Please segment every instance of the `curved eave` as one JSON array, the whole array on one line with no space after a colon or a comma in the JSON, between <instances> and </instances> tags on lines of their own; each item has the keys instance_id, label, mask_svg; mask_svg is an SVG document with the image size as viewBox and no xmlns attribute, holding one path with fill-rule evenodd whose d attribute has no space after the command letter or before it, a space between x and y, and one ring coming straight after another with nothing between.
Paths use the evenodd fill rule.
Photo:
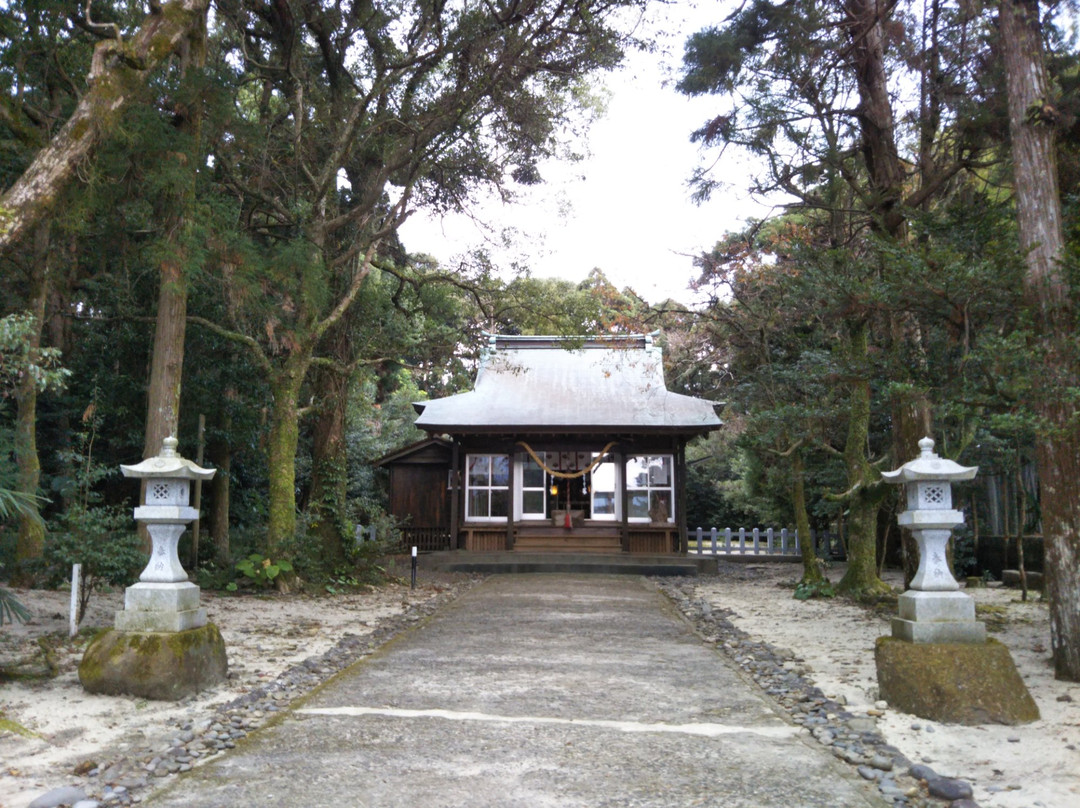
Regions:
<instances>
[{"instance_id":1,"label":"curved eave","mask_svg":"<svg viewBox=\"0 0 1080 808\"><path fill-rule=\"evenodd\" d=\"M432 434L471 435L486 435L503 434L526 435L541 434L545 435L560 434L583 435L587 434L650 435L664 434L693 436L706 434L721 428L723 424L719 421L714 424L665 426L661 425L607 424L587 425L535 424L524 425L502 424L487 424L483 425L467 424L417 424L418 427Z\"/></svg>"}]
</instances>

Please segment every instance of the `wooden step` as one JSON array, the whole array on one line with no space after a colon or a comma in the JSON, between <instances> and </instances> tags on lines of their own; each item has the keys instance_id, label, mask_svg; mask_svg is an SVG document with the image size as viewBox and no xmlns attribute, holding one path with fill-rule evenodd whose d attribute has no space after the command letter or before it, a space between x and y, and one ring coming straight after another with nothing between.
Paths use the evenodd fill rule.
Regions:
<instances>
[{"instance_id":1,"label":"wooden step","mask_svg":"<svg viewBox=\"0 0 1080 808\"><path fill-rule=\"evenodd\" d=\"M617 553L621 552L621 544L618 536L604 535L591 536L568 533L563 535L556 534L519 536L515 539L514 548L515 552L576 552Z\"/></svg>"}]
</instances>

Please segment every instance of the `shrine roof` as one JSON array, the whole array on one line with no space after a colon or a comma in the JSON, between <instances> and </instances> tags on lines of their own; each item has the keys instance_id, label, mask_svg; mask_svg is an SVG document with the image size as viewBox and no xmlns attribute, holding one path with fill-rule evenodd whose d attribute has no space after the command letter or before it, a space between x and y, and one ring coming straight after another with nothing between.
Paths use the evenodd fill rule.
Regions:
<instances>
[{"instance_id":1,"label":"shrine roof","mask_svg":"<svg viewBox=\"0 0 1080 808\"><path fill-rule=\"evenodd\" d=\"M668 391L664 380L661 348L653 344L653 335L601 337L531 337L491 335L472 391L414 404L420 414L415 425L431 433L523 432L674 432L686 434L704 433L721 427L714 402Z\"/></svg>"}]
</instances>

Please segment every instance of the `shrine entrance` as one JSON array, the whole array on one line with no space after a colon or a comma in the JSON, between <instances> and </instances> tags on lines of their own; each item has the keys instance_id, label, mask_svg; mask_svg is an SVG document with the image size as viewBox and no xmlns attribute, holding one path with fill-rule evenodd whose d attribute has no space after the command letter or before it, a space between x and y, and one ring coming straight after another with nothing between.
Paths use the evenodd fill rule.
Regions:
<instances>
[{"instance_id":1,"label":"shrine entrance","mask_svg":"<svg viewBox=\"0 0 1080 808\"><path fill-rule=\"evenodd\" d=\"M687 548L684 502L686 441L720 427L712 402L668 391L664 385L662 356L651 335L571 339L490 335L473 391L417 403L417 425L433 437L384 460L393 468L431 454L434 441L447 454L448 548L475 551L538 551L680 553ZM393 512L404 524L425 525L426 514ZM392 502L418 501L418 497L392 494Z\"/></svg>"}]
</instances>

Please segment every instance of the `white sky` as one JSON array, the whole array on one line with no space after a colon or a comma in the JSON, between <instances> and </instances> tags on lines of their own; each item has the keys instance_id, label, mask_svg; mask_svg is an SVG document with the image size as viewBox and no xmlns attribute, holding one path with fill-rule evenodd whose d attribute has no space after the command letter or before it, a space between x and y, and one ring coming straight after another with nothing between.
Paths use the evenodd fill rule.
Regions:
<instances>
[{"instance_id":1,"label":"white sky","mask_svg":"<svg viewBox=\"0 0 1080 808\"><path fill-rule=\"evenodd\" d=\"M447 266L468 249L486 244L493 257L506 266L515 261L528 266L534 276L583 280L593 268L600 268L618 288L629 286L652 304L669 297L689 303L687 287L694 274L692 256L712 246L726 231L739 229L746 218L761 218L769 212L746 195L747 171L733 151L725 156L718 173L730 186L699 207L691 201L686 179L704 158L689 135L720 111L717 98L688 99L675 91L684 42L690 34L710 24L719 24L732 5L725 0L674 0L666 5L652 4L643 34L659 37L658 53L631 53L623 70L601 77L611 94L606 115L593 126L587 143L577 150L592 155L582 162L548 164L540 167L546 184L526 190L516 204L509 206L491 200L476 213L489 230L469 218L458 216L432 220L417 212L401 229L402 242L411 253L428 253ZM492 243L507 227L520 231L511 248L495 247Z\"/></svg>"}]
</instances>

